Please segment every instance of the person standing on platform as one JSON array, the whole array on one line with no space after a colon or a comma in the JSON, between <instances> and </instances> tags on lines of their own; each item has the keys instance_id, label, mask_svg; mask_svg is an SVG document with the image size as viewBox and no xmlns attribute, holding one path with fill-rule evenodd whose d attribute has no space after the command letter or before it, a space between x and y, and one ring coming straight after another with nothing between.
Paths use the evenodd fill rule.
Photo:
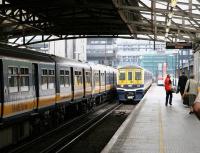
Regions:
<instances>
[{"instance_id":1,"label":"person standing on platform","mask_svg":"<svg viewBox=\"0 0 200 153\"><path fill-rule=\"evenodd\" d=\"M172 105L172 82L170 78L170 75L168 74L164 82L166 93L166 100L165 104L167 107L168 104L168 100L169 102L169 104Z\"/></svg>"},{"instance_id":2,"label":"person standing on platform","mask_svg":"<svg viewBox=\"0 0 200 153\"><path fill-rule=\"evenodd\" d=\"M195 100L198 93L198 84L196 80L194 80L194 75L192 75L191 74L190 79L187 80L184 92L183 97L186 96L188 96L188 103L189 103L188 105L190 106L190 110L189 114L192 114L193 113L193 109L192 106Z\"/></svg>"},{"instance_id":3,"label":"person standing on platform","mask_svg":"<svg viewBox=\"0 0 200 153\"><path fill-rule=\"evenodd\" d=\"M182 72L182 74L179 78L178 83L178 89L177 92L178 90L177 94L180 90L181 97L183 97L184 92L186 83L188 79L186 75L185 76L185 72Z\"/></svg>"}]
</instances>

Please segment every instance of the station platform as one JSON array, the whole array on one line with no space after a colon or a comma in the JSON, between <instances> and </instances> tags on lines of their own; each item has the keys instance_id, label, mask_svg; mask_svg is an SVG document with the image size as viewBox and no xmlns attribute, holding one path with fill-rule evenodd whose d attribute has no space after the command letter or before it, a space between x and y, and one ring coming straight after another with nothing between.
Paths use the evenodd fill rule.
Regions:
<instances>
[{"instance_id":1,"label":"station platform","mask_svg":"<svg viewBox=\"0 0 200 153\"><path fill-rule=\"evenodd\" d=\"M152 85L140 103L136 107L129 116L102 151L101 153L200 153L200 120L193 114L189 114L189 108L185 107L182 103L180 94L173 93L172 106L165 106L165 91L163 86Z\"/></svg>"}]
</instances>

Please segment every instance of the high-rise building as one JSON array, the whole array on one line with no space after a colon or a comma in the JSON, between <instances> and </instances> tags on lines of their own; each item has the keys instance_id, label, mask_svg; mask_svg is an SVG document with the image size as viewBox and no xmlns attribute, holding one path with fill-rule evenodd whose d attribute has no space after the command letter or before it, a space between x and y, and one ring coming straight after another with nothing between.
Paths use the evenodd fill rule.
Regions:
<instances>
[{"instance_id":1,"label":"high-rise building","mask_svg":"<svg viewBox=\"0 0 200 153\"><path fill-rule=\"evenodd\" d=\"M144 55L149 54L164 54L165 52L165 43L159 42L155 42L155 46L153 41L141 40L136 40L132 39L130 40L118 39L117 42L117 58L118 64L119 66L130 65L138 65L141 57Z\"/></svg>"},{"instance_id":2,"label":"high-rise building","mask_svg":"<svg viewBox=\"0 0 200 153\"><path fill-rule=\"evenodd\" d=\"M101 64L113 66L117 65L116 64L116 50L117 52L116 43L116 39L112 38L88 38L87 41L87 60L90 62Z\"/></svg>"}]
</instances>

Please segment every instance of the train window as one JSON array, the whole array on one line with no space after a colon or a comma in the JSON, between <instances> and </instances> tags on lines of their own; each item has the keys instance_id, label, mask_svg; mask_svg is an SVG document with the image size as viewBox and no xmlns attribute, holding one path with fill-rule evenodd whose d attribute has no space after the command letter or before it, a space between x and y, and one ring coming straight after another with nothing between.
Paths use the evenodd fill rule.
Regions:
<instances>
[{"instance_id":1,"label":"train window","mask_svg":"<svg viewBox=\"0 0 200 153\"><path fill-rule=\"evenodd\" d=\"M86 83L90 84L91 82L90 72L86 72Z\"/></svg>"},{"instance_id":2,"label":"train window","mask_svg":"<svg viewBox=\"0 0 200 153\"><path fill-rule=\"evenodd\" d=\"M54 89L55 87L55 77L54 73L55 75L54 70L49 70L48 84L48 88L50 89Z\"/></svg>"},{"instance_id":3,"label":"train window","mask_svg":"<svg viewBox=\"0 0 200 153\"><path fill-rule=\"evenodd\" d=\"M119 80L125 80L125 72L121 72L119 76Z\"/></svg>"},{"instance_id":4,"label":"train window","mask_svg":"<svg viewBox=\"0 0 200 153\"><path fill-rule=\"evenodd\" d=\"M69 71L67 69L65 72L65 86L69 86L70 84Z\"/></svg>"},{"instance_id":5,"label":"train window","mask_svg":"<svg viewBox=\"0 0 200 153\"><path fill-rule=\"evenodd\" d=\"M69 71L67 69L65 72L65 75L69 75Z\"/></svg>"},{"instance_id":6,"label":"train window","mask_svg":"<svg viewBox=\"0 0 200 153\"><path fill-rule=\"evenodd\" d=\"M97 82L98 84L99 80L99 74L97 73L95 73L95 82Z\"/></svg>"},{"instance_id":7,"label":"train window","mask_svg":"<svg viewBox=\"0 0 200 153\"><path fill-rule=\"evenodd\" d=\"M48 88L48 80L47 69L42 69L41 83L41 86L42 90L47 90Z\"/></svg>"},{"instance_id":8,"label":"train window","mask_svg":"<svg viewBox=\"0 0 200 153\"><path fill-rule=\"evenodd\" d=\"M69 71L67 70L63 71L65 70L60 70L60 87L65 87L69 86L70 82L70 81L69 78L70 80L69 75Z\"/></svg>"},{"instance_id":9,"label":"train window","mask_svg":"<svg viewBox=\"0 0 200 153\"><path fill-rule=\"evenodd\" d=\"M101 83L104 84L105 82L104 73L101 73Z\"/></svg>"},{"instance_id":10,"label":"train window","mask_svg":"<svg viewBox=\"0 0 200 153\"><path fill-rule=\"evenodd\" d=\"M75 75L78 75L80 73L77 71L75 71Z\"/></svg>"},{"instance_id":11,"label":"train window","mask_svg":"<svg viewBox=\"0 0 200 153\"><path fill-rule=\"evenodd\" d=\"M135 72L135 80L141 80L141 72Z\"/></svg>"},{"instance_id":12,"label":"train window","mask_svg":"<svg viewBox=\"0 0 200 153\"><path fill-rule=\"evenodd\" d=\"M60 87L64 87L65 85L65 81L64 70L60 70Z\"/></svg>"},{"instance_id":13,"label":"train window","mask_svg":"<svg viewBox=\"0 0 200 153\"><path fill-rule=\"evenodd\" d=\"M29 69L27 68L20 68L20 90L23 91L29 91Z\"/></svg>"},{"instance_id":14,"label":"train window","mask_svg":"<svg viewBox=\"0 0 200 153\"><path fill-rule=\"evenodd\" d=\"M19 88L18 75L18 68L16 67L8 67L8 75L9 73L8 77L9 87L9 91L10 93L19 92Z\"/></svg>"},{"instance_id":15,"label":"train window","mask_svg":"<svg viewBox=\"0 0 200 153\"><path fill-rule=\"evenodd\" d=\"M82 84L83 82L82 75L81 71L79 71L79 83Z\"/></svg>"},{"instance_id":16,"label":"train window","mask_svg":"<svg viewBox=\"0 0 200 153\"><path fill-rule=\"evenodd\" d=\"M77 71L75 71L75 84L78 85L79 85L79 72Z\"/></svg>"},{"instance_id":17,"label":"train window","mask_svg":"<svg viewBox=\"0 0 200 153\"><path fill-rule=\"evenodd\" d=\"M128 72L128 80L132 80L132 72Z\"/></svg>"}]
</instances>

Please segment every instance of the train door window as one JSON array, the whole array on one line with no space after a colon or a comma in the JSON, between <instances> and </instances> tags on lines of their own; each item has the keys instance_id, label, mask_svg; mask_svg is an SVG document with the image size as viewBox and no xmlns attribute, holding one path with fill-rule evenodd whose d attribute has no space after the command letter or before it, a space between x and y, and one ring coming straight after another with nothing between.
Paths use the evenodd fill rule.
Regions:
<instances>
[{"instance_id":1,"label":"train door window","mask_svg":"<svg viewBox=\"0 0 200 153\"><path fill-rule=\"evenodd\" d=\"M132 80L132 72L128 72L128 80Z\"/></svg>"},{"instance_id":2,"label":"train door window","mask_svg":"<svg viewBox=\"0 0 200 153\"><path fill-rule=\"evenodd\" d=\"M82 78L82 74L80 70L79 73L79 83L82 84L83 83Z\"/></svg>"},{"instance_id":3,"label":"train door window","mask_svg":"<svg viewBox=\"0 0 200 153\"><path fill-rule=\"evenodd\" d=\"M70 81L69 72L68 70L65 70L65 87L66 87L70 85Z\"/></svg>"},{"instance_id":4,"label":"train door window","mask_svg":"<svg viewBox=\"0 0 200 153\"><path fill-rule=\"evenodd\" d=\"M27 68L20 68L20 90L23 91L29 91L29 69Z\"/></svg>"},{"instance_id":5,"label":"train door window","mask_svg":"<svg viewBox=\"0 0 200 153\"><path fill-rule=\"evenodd\" d=\"M92 83L91 82L90 72L86 72L86 83L88 84Z\"/></svg>"},{"instance_id":6,"label":"train door window","mask_svg":"<svg viewBox=\"0 0 200 153\"><path fill-rule=\"evenodd\" d=\"M135 80L141 80L141 72L135 72Z\"/></svg>"},{"instance_id":7,"label":"train door window","mask_svg":"<svg viewBox=\"0 0 200 153\"><path fill-rule=\"evenodd\" d=\"M77 71L75 71L75 84L78 85L79 85L79 72Z\"/></svg>"},{"instance_id":8,"label":"train door window","mask_svg":"<svg viewBox=\"0 0 200 153\"><path fill-rule=\"evenodd\" d=\"M64 70L60 70L60 87L65 87L65 79Z\"/></svg>"},{"instance_id":9,"label":"train door window","mask_svg":"<svg viewBox=\"0 0 200 153\"><path fill-rule=\"evenodd\" d=\"M95 82L98 83L99 81L99 73L95 73Z\"/></svg>"},{"instance_id":10,"label":"train door window","mask_svg":"<svg viewBox=\"0 0 200 153\"><path fill-rule=\"evenodd\" d=\"M125 80L125 72L120 72L119 76L119 80Z\"/></svg>"},{"instance_id":11,"label":"train door window","mask_svg":"<svg viewBox=\"0 0 200 153\"><path fill-rule=\"evenodd\" d=\"M109 73L106 73L106 84L108 84L110 83L109 80L110 82L109 77Z\"/></svg>"},{"instance_id":12,"label":"train door window","mask_svg":"<svg viewBox=\"0 0 200 153\"><path fill-rule=\"evenodd\" d=\"M104 73L101 73L101 83L104 84L105 82Z\"/></svg>"},{"instance_id":13,"label":"train door window","mask_svg":"<svg viewBox=\"0 0 200 153\"><path fill-rule=\"evenodd\" d=\"M19 92L19 88L18 75L18 68L16 67L8 67L8 76L9 90L10 93Z\"/></svg>"},{"instance_id":14,"label":"train door window","mask_svg":"<svg viewBox=\"0 0 200 153\"><path fill-rule=\"evenodd\" d=\"M48 83L48 89L54 89L55 87L55 71L53 70L49 70Z\"/></svg>"},{"instance_id":15,"label":"train door window","mask_svg":"<svg viewBox=\"0 0 200 153\"><path fill-rule=\"evenodd\" d=\"M47 90L48 88L48 76L47 69L42 69L41 83L41 86L42 90Z\"/></svg>"}]
</instances>

